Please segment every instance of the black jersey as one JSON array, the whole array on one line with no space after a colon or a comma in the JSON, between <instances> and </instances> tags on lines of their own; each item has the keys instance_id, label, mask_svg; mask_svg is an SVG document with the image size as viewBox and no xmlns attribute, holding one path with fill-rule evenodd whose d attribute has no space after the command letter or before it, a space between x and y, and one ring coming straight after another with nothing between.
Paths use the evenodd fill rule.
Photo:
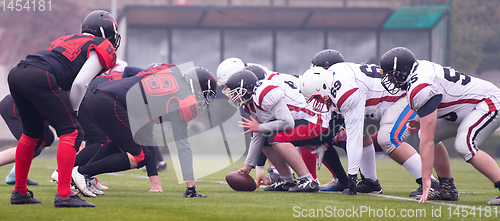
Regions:
<instances>
[{"instance_id":1,"label":"black jersey","mask_svg":"<svg viewBox=\"0 0 500 221\"><path fill-rule=\"evenodd\" d=\"M192 91L190 86L185 82L179 69L174 65L168 65L158 66L143 70L134 76L104 83L97 86L97 90L103 91L115 95L120 103L124 104L127 108L131 106L137 106L140 110L146 103L149 114L144 111L138 111L153 118L157 118L164 115L168 117L170 113L178 111L181 118L186 122L195 118L197 114L197 102ZM129 109L129 116L131 111Z\"/></svg>"},{"instance_id":2,"label":"black jersey","mask_svg":"<svg viewBox=\"0 0 500 221\"><path fill-rule=\"evenodd\" d=\"M58 83L62 89L67 90L71 88L73 82L83 65L87 60L91 50L95 50L100 62L104 69L100 72L103 72L113 67L116 62L116 54L113 45L106 39L89 35L69 34L61 37L52 42L48 48L27 56L25 60L23 60L19 63L35 65L53 74L56 78Z\"/></svg>"}]
</instances>

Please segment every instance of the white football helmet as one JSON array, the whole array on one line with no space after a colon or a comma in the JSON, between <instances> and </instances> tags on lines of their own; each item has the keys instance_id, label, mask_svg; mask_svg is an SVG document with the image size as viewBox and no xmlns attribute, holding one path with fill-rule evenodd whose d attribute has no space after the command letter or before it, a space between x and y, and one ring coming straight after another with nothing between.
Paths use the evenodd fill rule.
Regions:
<instances>
[{"instance_id":1,"label":"white football helmet","mask_svg":"<svg viewBox=\"0 0 500 221\"><path fill-rule=\"evenodd\" d=\"M312 67L305 72L301 77L300 91L303 95L309 104L311 104L314 111L324 113L329 111L332 104L332 102L329 95L333 84L333 74L329 71L321 67Z\"/></svg>"},{"instance_id":2,"label":"white football helmet","mask_svg":"<svg viewBox=\"0 0 500 221\"><path fill-rule=\"evenodd\" d=\"M231 75L241 70L246 66L241 59L232 57L234 58L228 58L221 62L217 69L217 73L218 85L221 86L227 83L227 81Z\"/></svg>"}]
</instances>

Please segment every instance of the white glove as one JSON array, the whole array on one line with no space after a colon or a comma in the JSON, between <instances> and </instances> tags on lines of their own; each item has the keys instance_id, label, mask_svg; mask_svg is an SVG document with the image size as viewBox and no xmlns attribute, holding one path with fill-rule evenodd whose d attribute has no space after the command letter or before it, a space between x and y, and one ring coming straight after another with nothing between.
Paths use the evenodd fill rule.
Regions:
<instances>
[{"instance_id":1,"label":"white glove","mask_svg":"<svg viewBox=\"0 0 500 221\"><path fill-rule=\"evenodd\" d=\"M324 156L325 151L326 152L328 148L322 144L322 145L319 146L315 149L317 150L312 151L311 154L318 154L317 158L318 170L320 170L322 164L322 160Z\"/></svg>"}]
</instances>

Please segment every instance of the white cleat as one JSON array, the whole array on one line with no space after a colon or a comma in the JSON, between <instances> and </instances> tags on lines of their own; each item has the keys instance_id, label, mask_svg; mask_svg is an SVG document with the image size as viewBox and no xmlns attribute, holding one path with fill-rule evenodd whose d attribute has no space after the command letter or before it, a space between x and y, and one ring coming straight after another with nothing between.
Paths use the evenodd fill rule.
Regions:
<instances>
[{"instance_id":1,"label":"white cleat","mask_svg":"<svg viewBox=\"0 0 500 221\"><path fill-rule=\"evenodd\" d=\"M58 183L58 170L57 169L52 173L51 177L53 183L54 182Z\"/></svg>"},{"instance_id":2,"label":"white cleat","mask_svg":"<svg viewBox=\"0 0 500 221\"><path fill-rule=\"evenodd\" d=\"M78 172L78 166L77 166L73 168L72 175L73 182L74 182L76 186L84 196L92 197L96 197L96 195L87 188L87 182L84 176Z\"/></svg>"},{"instance_id":3,"label":"white cleat","mask_svg":"<svg viewBox=\"0 0 500 221\"><path fill-rule=\"evenodd\" d=\"M93 186L98 190L108 190L108 187L103 185L99 182L95 176L94 176L90 178L90 181Z\"/></svg>"}]
</instances>

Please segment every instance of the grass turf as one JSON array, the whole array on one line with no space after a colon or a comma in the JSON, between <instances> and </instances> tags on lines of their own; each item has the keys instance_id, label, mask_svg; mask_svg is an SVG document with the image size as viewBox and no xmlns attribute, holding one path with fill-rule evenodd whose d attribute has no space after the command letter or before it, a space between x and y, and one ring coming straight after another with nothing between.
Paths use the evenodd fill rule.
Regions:
<instances>
[{"instance_id":1,"label":"grass turf","mask_svg":"<svg viewBox=\"0 0 500 221\"><path fill-rule=\"evenodd\" d=\"M96 208L55 208L52 203L57 187L55 183L50 182L50 176L56 167L55 156L46 154L33 160L29 178L38 182L38 186L28 186L42 203L38 205L11 205L9 199L13 186L0 182L0 220L143 220L284 220L300 218L331 219L342 215L342 220L419 220L425 217L428 220L457 220L466 218L472 220L498 220L500 216L500 208L494 207L485 210L486 202L500 194L493 186L491 182L468 164L459 159L451 161L456 185L460 192L461 196L459 201L442 204L425 203L421 204L409 199L408 194L418 187L410 173L387 157L377 157L377 170L384 194L401 198L391 198L360 194L353 196L337 193L279 193L265 192L261 188L254 192L235 192L227 185L213 181L225 181L225 174L238 169L244 163L240 161L223 170L197 181L198 192L208 196L208 198L182 198L185 188L185 184L178 184L171 162L168 162L170 171L159 173L164 193L149 193L149 181L141 168L118 173L99 175L100 181L111 189L105 191L106 195L95 198L83 198L95 204ZM324 166L318 173L318 179L323 183L330 181L332 177ZM0 173L4 178L12 166L0 167ZM436 211L440 211L440 217L437 217ZM341 159L346 166L346 158ZM482 210L471 209L481 207ZM253 170L251 176L256 175ZM463 205L458 207L452 205Z\"/></svg>"}]
</instances>

